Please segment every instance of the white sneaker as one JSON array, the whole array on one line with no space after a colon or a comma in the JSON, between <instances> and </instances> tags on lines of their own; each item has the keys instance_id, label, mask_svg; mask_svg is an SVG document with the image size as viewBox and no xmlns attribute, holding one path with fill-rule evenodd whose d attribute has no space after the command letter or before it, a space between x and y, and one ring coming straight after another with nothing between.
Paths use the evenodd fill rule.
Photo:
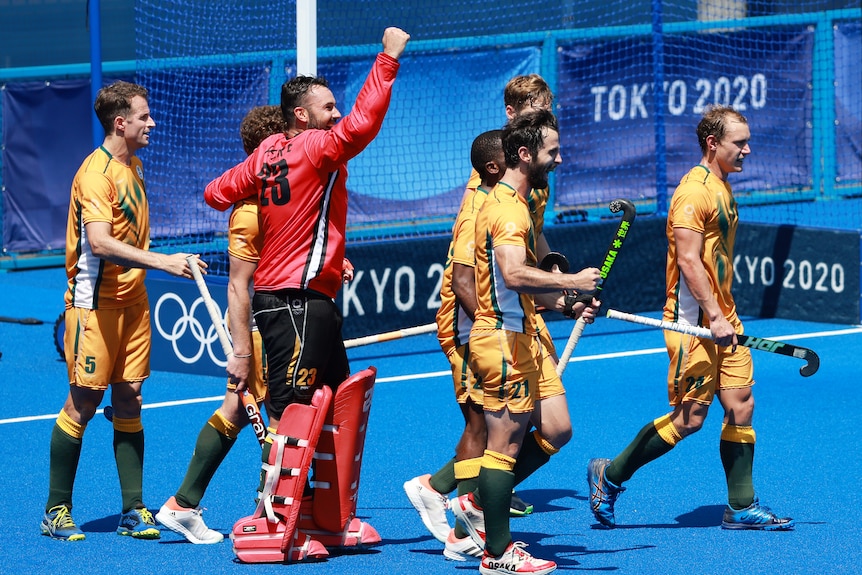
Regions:
<instances>
[{"instance_id":1,"label":"white sneaker","mask_svg":"<svg viewBox=\"0 0 862 575\"><path fill-rule=\"evenodd\" d=\"M430 484L430 473L414 478L404 483L403 488L409 500L418 513L424 525L435 538L442 543L446 542L451 527L448 522L446 511L448 507L447 498L433 489Z\"/></svg>"},{"instance_id":2,"label":"white sneaker","mask_svg":"<svg viewBox=\"0 0 862 575\"><path fill-rule=\"evenodd\" d=\"M457 561L465 561L467 556L479 558L483 557L483 549L477 545L469 535L460 539L456 537L454 528L450 530L446 541L443 554L447 559Z\"/></svg>"},{"instance_id":3,"label":"white sneaker","mask_svg":"<svg viewBox=\"0 0 862 575\"><path fill-rule=\"evenodd\" d=\"M557 566L555 562L535 558L525 551L526 544L522 542L511 542L502 556L494 557L485 554L478 570L484 575L516 575L520 574L539 575L545 575L554 571Z\"/></svg>"},{"instance_id":4,"label":"white sneaker","mask_svg":"<svg viewBox=\"0 0 862 575\"><path fill-rule=\"evenodd\" d=\"M476 507L474 502L472 493L468 493L450 500L449 505L455 516L463 525L477 546L484 549L485 539L485 531L484 514L481 508Z\"/></svg>"},{"instance_id":5,"label":"white sneaker","mask_svg":"<svg viewBox=\"0 0 862 575\"><path fill-rule=\"evenodd\" d=\"M156 520L165 527L184 536L190 542L196 544L213 544L221 542L224 536L220 533L207 527L201 516L202 511L200 507L192 509L176 510L164 504L156 515Z\"/></svg>"}]
</instances>

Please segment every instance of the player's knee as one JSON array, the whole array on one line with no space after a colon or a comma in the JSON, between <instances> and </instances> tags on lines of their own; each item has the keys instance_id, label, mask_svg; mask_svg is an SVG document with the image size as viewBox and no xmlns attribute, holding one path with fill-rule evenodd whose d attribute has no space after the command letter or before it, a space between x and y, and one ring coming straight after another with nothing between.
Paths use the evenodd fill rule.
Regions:
<instances>
[{"instance_id":1,"label":"player's knee","mask_svg":"<svg viewBox=\"0 0 862 575\"><path fill-rule=\"evenodd\" d=\"M538 429L533 431L533 436L536 442L544 452L550 456L554 455L572 439L572 429L569 425L567 428L556 430L554 434L550 436L544 434L544 429L541 433Z\"/></svg>"},{"instance_id":2,"label":"player's knee","mask_svg":"<svg viewBox=\"0 0 862 575\"><path fill-rule=\"evenodd\" d=\"M234 392L227 392L222 404L218 410L222 417L235 426L241 427L248 423L248 418L239 395Z\"/></svg>"},{"instance_id":3,"label":"player's knee","mask_svg":"<svg viewBox=\"0 0 862 575\"><path fill-rule=\"evenodd\" d=\"M674 421L674 426L677 430L681 438L683 438L698 432L703 426L705 418L697 417L690 417L680 422Z\"/></svg>"},{"instance_id":4,"label":"player's knee","mask_svg":"<svg viewBox=\"0 0 862 575\"><path fill-rule=\"evenodd\" d=\"M570 442L573 436L573 431L571 426L568 426L563 432L559 433L552 443L556 447L557 451Z\"/></svg>"}]
</instances>

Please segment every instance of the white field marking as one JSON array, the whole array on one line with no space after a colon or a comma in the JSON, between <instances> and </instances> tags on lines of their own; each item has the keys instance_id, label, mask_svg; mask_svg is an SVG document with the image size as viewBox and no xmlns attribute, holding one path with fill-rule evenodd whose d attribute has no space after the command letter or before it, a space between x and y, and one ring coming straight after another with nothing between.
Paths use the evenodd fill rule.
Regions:
<instances>
[{"instance_id":1,"label":"white field marking","mask_svg":"<svg viewBox=\"0 0 862 575\"><path fill-rule=\"evenodd\" d=\"M579 362L612 359L622 357L632 357L662 353L666 353L666 347L655 348L581 356L570 358L570 362ZM862 333L862 325L846 329L767 337L766 339L782 341L848 335ZM451 370L377 378L375 382L384 383L443 377L451 377ZM150 409L200 403L220 401L225 397L222 395L209 397L144 404L141 409ZM30 416L5 419L0 419L0 425L51 419L57 418L57 413L48 415ZM95 413L99 414L104 411L100 409Z\"/></svg>"},{"instance_id":2,"label":"white field marking","mask_svg":"<svg viewBox=\"0 0 862 575\"><path fill-rule=\"evenodd\" d=\"M142 405L142 409L151 409L181 405L220 401L224 399L224 394L217 396L162 402ZM26 422L50 419L56 419L57 413L45 415L20 417L14 418L0 419L0 425L5 424ZM104 409L98 409L96 412L97 415L103 413Z\"/></svg>"}]
</instances>

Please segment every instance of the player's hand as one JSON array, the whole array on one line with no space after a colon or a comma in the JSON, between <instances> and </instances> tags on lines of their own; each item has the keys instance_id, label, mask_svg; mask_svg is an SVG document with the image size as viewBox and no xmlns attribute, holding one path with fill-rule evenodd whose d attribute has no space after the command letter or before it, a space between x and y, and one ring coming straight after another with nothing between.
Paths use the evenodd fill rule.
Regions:
<instances>
[{"instance_id":1,"label":"player's hand","mask_svg":"<svg viewBox=\"0 0 862 575\"><path fill-rule=\"evenodd\" d=\"M231 384L236 386L237 393L243 393L247 388L247 384L253 357L240 357L230 354L227 361L226 371Z\"/></svg>"},{"instance_id":2,"label":"player's hand","mask_svg":"<svg viewBox=\"0 0 862 575\"><path fill-rule=\"evenodd\" d=\"M586 306L580 316L580 319L583 319L586 323L590 324L594 323L598 313L601 303L597 298L593 298L590 305Z\"/></svg>"},{"instance_id":3,"label":"player's hand","mask_svg":"<svg viewBox=\"0 0 862 575\"><path fill-rule=\"evenodd\" d=\"M385 29L382 41L384 53L396 59L400 57L404 50L410 37L406 32L396 27L390 27Z\"/></svg>"},{"instance_id":4,"label":"player's hand","mask_svg":"<svg viewBox=\"0 0 862 575\"><path fill-rule=\"evenodd\" d=\"M190 265L187 259L190 256L194 256L194 260L200 269L202 274L206 276L208 264L201 260L199 254L176 253L170 254L162 255L160 269L172 275L191 279L193 277Z\"/></svg>"},{"instance_id":5,"label":"player's hand","mask_svg":"<svg viewBox=\"0 0 862 575\"><path fill-rule=\"evenodd\" d=\"M723 316L710 321L710 330L713 336L715 343L720 346L725 347L731 346L734 353L738 343L738 338L732 325Z\"/></svg>"},{"instance_id":6,"label":"player's hand","mask_svg":"<svg viewBox=\"0 0 862 575\"><path fill-rule=\"evenodd\" d=\"M601 303L596 298L592 298L592 301L588 304L585 302L579 301L573 304L571 314L566 316L575 319L583 319L585 323L592 324L597 316Z\"/></svg>"},{"instance_id":7,"label":"player's hand","mask_svg":"<svg viewBox=\"0 0 862 575\"><path fill-rule=\"evenodd\" d=\"M582 270L574 274L570 274L571 284L567 287L579 293L587 293L595 291L602 279L598 268L590 267Z\"/></svg>"},{"instance_id":8,"label":"player's hand","mask_svg":"<svg viewBox=\"0 0 862 575\"><path fill-rule=\"evenodd\" d=\"M345 285L354 279L354 267L350 261L345 257L343 260L342 276L342 280Z\"/></svg>"}]
</instances>

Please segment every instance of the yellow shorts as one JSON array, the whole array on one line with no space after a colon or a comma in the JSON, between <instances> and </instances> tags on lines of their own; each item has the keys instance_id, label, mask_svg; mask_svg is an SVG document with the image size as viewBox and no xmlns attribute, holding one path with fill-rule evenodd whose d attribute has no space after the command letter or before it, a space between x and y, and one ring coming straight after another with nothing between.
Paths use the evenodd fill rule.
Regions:
<instances>
[{"instance_id":1,"label":"yellow shorts","mask_svg":"<svg viewBox=\"0 0 862 575\"><path fill-rule=\"evenodd\" d=\"M255 400L259 404L264 401L267 392L266 365L266 356L263 348L262 339L257 329L253 329L251 333L253 370L250 372L247 384L248 386L248 392ZM236 391L236 384L231 382L230 378L228 378L227 389L231 392Z\"/></svg>"},{"instance_id":2,"label":"yellow shorts","mask_svg":"<svg viewBox=\"0 0 862 575\"><path fill-rule=\"evenodd\" d=\"M536 318L540 341L543 347L543 353L545 357L550 356L554 357L554 361L556 361L556 352L552 338L542 315L541 314L537 314Z\"/></svg>"},{"instance_id":3,"label":"yellow shorts","mask_svg":"<svg viewBox=\"0 0 862 575\"><path fill-rule=\"evenodd\" d=\"M449 361L453 379L454 392L457 403L462 404L466 403L468 398L475 404L480 406L483 405L483 391L481 382L477 380L469 364L469 343L456 348L453 347L448 350L447 357Z\"/></svg>"},{"instance_id":4,"label":"yellow shorts","mask_svg":"<svg viewBox=\"0 0 862 575\"><path fill-rule=\"evenodd\" d=\"M543 399L558 395L565 394L565 389L561 379L557 374L556 370L557 362L553 348L545 345L546 340L550 343L550 336L544 337L540 335L540 341L542 344L542 364L536 399Z\"/></svg>"},{"instance_id":5,"label":"yellow shorts","mask_svg":"<svg viewBox=\"0 0 862 575\"><path fill-rule=\"evenodd\" d=\"M149 303L146 301L125 308L93 310L73 307L65 310L65 323L64 348L70 384L97 390L106 390L110 384L122 382L141 382L150 375L151 332Z\"/></svg>"},{"instance_id":6,"label":"yellow shorts","mask_svg":"<svg viewBox=\"0 0 862 575\"><path fill-rule=\"evenodd\" d=\"M539 382L537 397L539 399L565 394L565 391L561 378L557 375L556 370L558 360L552 337L541 315L537 315L537 324L540 330L539 334L539 338L542 349L542 372Z\"/></svg>"},{"instance_id":7,"label":"yellow shorts","mask_svg":"<svg viewBox=\"0 0 862 575\"><path fill-rule=\"evenodd\" d=\"M485 410L495 412L506 408L513 413L526 413L532 411L536 400L564 393L562 384L553 367L553 363L545 360L543 347L539 337L516 332L497 330L471 334L470 343L470 364L477 378L482 381L484 398L483 403Z\"/></svg>"},{"instance_id":8,"label":"yellow shorts","mask_svg":"<svg viewBox=\"0 0 862 575\"><path fill-rule=\"evenodd\" d=\"M753 364L749 348L737 346L736 351L731 354L731 347L720 347L711 342L692 336L669 331L665 331L664 336L670 361L668 373L668 393L670 405L675 406L687 401L710 405L717 390L750 387L754 384L753 375Z\"/></svg>"}]
</instances>

